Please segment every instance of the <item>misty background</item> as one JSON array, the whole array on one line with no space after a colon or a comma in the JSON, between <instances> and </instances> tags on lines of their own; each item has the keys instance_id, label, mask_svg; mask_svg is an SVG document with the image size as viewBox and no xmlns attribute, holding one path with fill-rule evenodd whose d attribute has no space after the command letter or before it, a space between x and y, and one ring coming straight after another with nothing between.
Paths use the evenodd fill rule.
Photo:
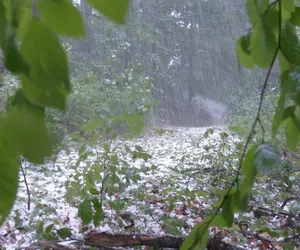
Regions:
<instances>
[{"instance_id":1,"label":"misty background","mask_svg":"<svg viewBox=\"0 0 300 250\"><path fill-rule=\"evenodd\" d=\"M178 0L169 1L157 0L147 1L135 0L131 1L127 22L124 26L117 25L98 14L83 0L76 0L75 3L83 16L86 30L86 38L79 40L67 38L62 38L63 44L69 55L71 72L73 83L73 93L69 98L69 106L67 114L61 115L54 111L49 111L49 119L54 126L56 131L62 130L66 133L76 131L80 125L89 120L99 117L106 118L112 114L117 115L138 112L148 115L148 119L152 124L178 126L197 127L218 125L235 120L249 122L249 117L254 114L258 103L259 95L267 71L259 69L250 70L239 65L235 51L237 41L239 37L247 32L250 27L247 21L247 14L243 1L199 0L190 0L186 1ZM274 103L275 97L278 93L278 70L274 69L271 75L269 87L274 91L274 97L270 98L269 109Z\"/></svg>"}]
</instances>

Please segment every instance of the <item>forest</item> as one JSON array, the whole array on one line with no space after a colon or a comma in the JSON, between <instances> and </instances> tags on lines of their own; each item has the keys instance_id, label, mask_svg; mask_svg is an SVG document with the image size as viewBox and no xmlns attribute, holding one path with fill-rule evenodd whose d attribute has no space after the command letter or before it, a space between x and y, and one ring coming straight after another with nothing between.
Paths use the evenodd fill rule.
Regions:
<instances>
[{"instance_id":1,"label":"forest","mask_svg":"<svg viewBox=\"0 0 300 250\"><path fill-rule=\"evenodd\" d=\"M0 0L0 250L20 249L25 250L47 249L60 250L116 250L120 249L241 250L257 249L292 250L300 249L300 62L300 0L171 0Z\"/></svg>"}]
</instances>

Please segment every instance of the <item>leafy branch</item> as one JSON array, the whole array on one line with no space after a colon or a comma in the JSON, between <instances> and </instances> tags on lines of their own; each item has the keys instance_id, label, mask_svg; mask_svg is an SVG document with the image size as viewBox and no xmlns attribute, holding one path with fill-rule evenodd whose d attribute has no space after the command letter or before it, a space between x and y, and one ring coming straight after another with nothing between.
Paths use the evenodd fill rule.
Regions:
<instances>
[{"instance_id":1,"label":"leafy branch","mask_svg":"<svg viewBox=\"0 0 300 250\"><path fill-rule=\"evenodd\" d=\"M245 208L244 202L248 200L254 181L257 171L253 161L254 154L256 154L264 148L255 146L248 153L253 154L250 158L249 162L245 163L246 154L257 125L260 124L262 131L262 146L264 145L265 129L261 121L261 113L265 94L269 79L271 73L281 48L282 31L282 10L281 1L279 0L270 4L258 19L256 21L256 16L249 17L252 21L253 26L257 27L261 27L262 30L253 30L251 36L252 42L254 43L255 35L272 37L266 29L263 23L258 26L262 19L266 14L268 10L272 9L278 4L279 7L278 12L278 41L269 65L267 74L264 81L260 95L260 99L256 115L245 143L242 151L237 171L235 177L230 186L227 190L216 210L213 214L204 220L204 222L196 227L182 245L182 249L193 249L200 244L201 249L205 249L208 236L208 228L211 226L217 226L221 227L226 226L232 226L234 210L243 211ZM241 174L244 167L248 165L248 170L251 174L251 176L247 175L243 186L239 182ZM257 64L264 65L265 63L265 58L261 58L257 51L255 55L252 55L258 60L262 60ZM248 40L247 45L242 49L246 54L250 56L251 51L249 51L249 47L251 47ZM273 150L267 144L265 150ZM254 7L259 8L255 4ZM265 50L269 50L267 46ZM221 211L223 212L219 217ZM252 1L248 1L249 4ZM245 169L247 173L247 168L245 168Z\"/></svg>"},{"instance_id":2,"label":"leafy branch","mask_svg":"<svg viewBox=\"0 0 300 250\"><path fill-rule=\"evenodd\" d=\"M20 80L20 87L10 99L7 109L0 121L0 152L1 156L0 177L0 193L6 193L0 196L0 227L8 215L15 201L18 187L19 157L24 157L29 163L42 164L47 156L51 155L53 147L45 121L45 114L47 109L54 109L65 112L67 99L71 91L69 65L67 55L60 41L59 35L74 37L85 37L85 32L83 19L78 9L69 0L53 1L43 0L39 1L25 0L17 0L10 4L6 1L0 1L0 51L4 53L0 57L0 65L4 64L5 68ZM129 0L120 1L116 0L87 0L88 4L104 16L122 25L125 21L129 4ZM28 195L29 190L26 183Z\"/></svg>"}]
</instances>

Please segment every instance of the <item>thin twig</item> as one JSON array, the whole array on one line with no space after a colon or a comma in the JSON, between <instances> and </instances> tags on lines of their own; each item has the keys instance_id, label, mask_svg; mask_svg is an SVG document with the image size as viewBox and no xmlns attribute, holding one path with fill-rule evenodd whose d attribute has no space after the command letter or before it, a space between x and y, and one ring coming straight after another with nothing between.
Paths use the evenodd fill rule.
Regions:
<instances>
[{"instance_id":1,"label":"thin twig","mask_svg":"<svg viewBox=\"0 0 300 250\"><path fill-rule=\"evenodd\" d=\"M28 200L27 198L27 205L29 211L30 209L31 197L29 187L27 181L26 174L23 168L22 163L22 159L21 162L20 166L24 180L24 181L26 188ZM25 163L25 168L26 166L26 161L24 161Z\"/></svg>"},{"instance_id":2,"label":"thin twig","mask_svg":"<svg viewBox=\"0 0 300 250\"><path fill-rule=\"evenodd\" d=\"M104 183L107 178L110 174L107 174L103 179L101 184L100 195L100 204L102 207L103 197L104 187Z\"/></svg>"},{"instance_id":3,"label":"thin twig","mask_svg":"<svg viewBox=\"0 0 300 250\"><path fill-rule=\"evenodd\" d=\"M296 200L299 200L299 197L288 197L288 198L284 200L284 201L280 207L281 209L285 209L284 208L288 202Z\"/></svg>"},{"instance_id":4,"label":"thin twig","mask_svg":"<svg viewBox=\"0 0 300 250\"><path fill-rule=\"evenodd\" d=\"M260 118L258 118L258 121L261 127L262 131L262 144L264 144L265 132L265 130Z\"/></svg>"}]
</instances>

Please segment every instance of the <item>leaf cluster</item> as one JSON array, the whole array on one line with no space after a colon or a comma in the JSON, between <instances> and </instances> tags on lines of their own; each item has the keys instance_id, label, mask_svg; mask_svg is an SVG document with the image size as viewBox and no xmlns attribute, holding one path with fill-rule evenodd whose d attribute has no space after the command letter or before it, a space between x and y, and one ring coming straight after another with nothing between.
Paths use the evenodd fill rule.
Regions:
<instances>
[{"instance_id":1,"label":"leaf cluster","mask_svg":"<svg viewBox=\"0 0 300 250\"><path fill-rule=\"evenodd\" d=\"M299 82L292 77L293 73L300 65L300 45L296 30L300 16L299 8L294 0L288 1L282 1L278 0L271 3L267 0L258 1L256 0L247 0L246 3L248 17L252 27L247 34L243 35L238 41L236 51L240 64L251 69L256 66L268 70L267 74L260 97L259 108L244 148L241 158L241 163L235 178L231 185L220 200L216 210L212 215L205 219L203 223L195 227L182 246L182 249L192 249L196 248L205 249L208 239L208 229L210 226L227 227L232 227L235 212L246 211L251 191L258 173L268 174L279 172L282 166L281 156L275 146L271 143L266 143L264 134L266 130L261 122L261 114L262 106L269 77L277 58L278 58L281 72L280 87L280 94L272 124L272 137L275 138L280 128L284 126L287 146L291 151L295 150L299 144L300 140L300 125L297 111L300 105L298 95L298 88ZM263 133L261 144L255 144L246 152L252 138L254 130L259 125Z\"/></svg>"},{"instance_id":2,"label":"leaf cluster","mask_svg":"<svg viewBox=\"0 0 300 250\"><path fill-rule=\"evenodd\" d=\"M66 111L67 98L71 91L68 59L58 36L60 35L79 37L85 36L83 20L79 11L71 1L65 0L60 1L50 0L33 1L29 0L19 0L9 1L0 1L0 47L2 51L4 64L7 70L19 78L21 87L16 92L8 101L6 112L0 119L0 145L2 158L0 166L0 225L4 222L15 200L18 185L19 157L22 156L33 163L43 163L45 158L51 155L52 147L45 121L46 108L55 108L61 111ZM102 14L118 23L124 23L129 1L101 1L89 0L88 3Z\"/></svg>"}]
</instances>

